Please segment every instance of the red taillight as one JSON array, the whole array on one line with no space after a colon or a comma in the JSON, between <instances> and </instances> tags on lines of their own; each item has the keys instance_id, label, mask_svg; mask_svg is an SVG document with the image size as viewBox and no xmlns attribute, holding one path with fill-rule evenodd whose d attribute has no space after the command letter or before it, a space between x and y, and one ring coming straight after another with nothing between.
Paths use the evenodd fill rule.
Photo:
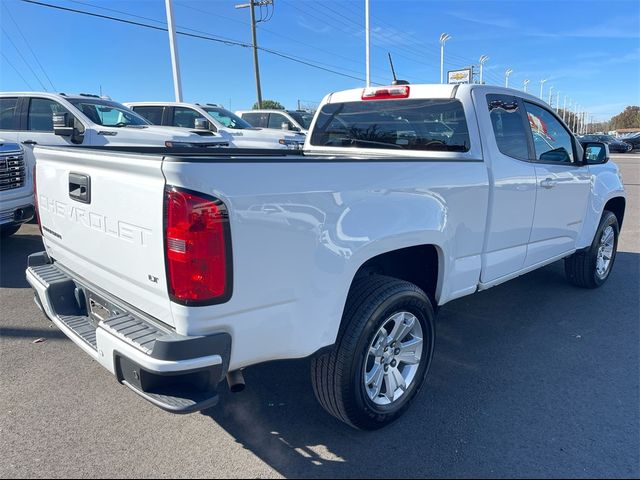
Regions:
<instances>
[{"instance_id":1,"label":"red taillight","mask_svg":"<svg viewBox=\"0 0 640 480\"><path fill-rule=\"evenodd\" d=\"M406 85L404 86L374 87L366 88L363 91L361 98L363 100L397 99L408 98L410 91L410 87Z\"/></svg>"},{"instance_id":2,"label":"red taillight","mask_svg":"<svg viewBox=\"0 0 640 480\"><path fill-rule=\"evenodd\" d=\"M231 248L227 209L223 202L213 197L173 187L167 189L165 195L166 220L165 243L169 292L172 300L187 305L204 305L224 302L229 299L231 292Z\"/></svg>"}]
</instances>

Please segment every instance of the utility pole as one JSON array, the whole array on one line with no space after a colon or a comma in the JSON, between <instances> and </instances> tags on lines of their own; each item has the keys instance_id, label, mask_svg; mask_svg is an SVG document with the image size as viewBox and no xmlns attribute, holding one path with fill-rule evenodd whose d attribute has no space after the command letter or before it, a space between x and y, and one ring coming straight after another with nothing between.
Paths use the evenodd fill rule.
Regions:
<instances>
[{"instance_id":1,"label":"utility pole","mask_svg":"<svg viewBox=\"0 0 640 480\"><path fill-rule=\"evenodd\" d=\"M483 77L483 67L484 63L490 58L486 55L482 55L479 59L480 67L480 75L479 82L480 84L484 84Z\"/></svg>"},{"instance_id":2,"label":"utility pole","mask_svg":"<svg viewBox=\"0 0 640 480\"><path fill-rule=\"evenodd\" d=\"M440 83L443 84L444 82L444 50L445 42L450 39L452 39L450 35L446 33L442 33L440 37L441 55L441 69L440 67L441 72L440 79Z\"/></svg>"},{"instance_id":3,"label":"utility pole","mask_svg":"<svg viewBox=\"0 0 640 480\"><path fill-rule=\"evenodd\" d=\"M542 101L543 99L543 86L547 79L542 79L544 80L540 80L540 93L539 97Z\"/></svg>"},{"instance_id":4,"label":"utility pole","mask_svg":"<svg viewBox=\"0 0 640 480\"><path fill-rule=\"evenodd\" d=\"M366 70L366 87L370 87L370 17L369 0L365 0L365 54L366 58L365 62Z\"/></svg>"},{"instance_id":5,"label":"utility pole","mask_svg":"<svg viewBox=\"0 0 640 480\"><path fill-rule=\"evenodd\" d=\"M262 96L260 79L258 55L258 50L256 28L256 24L263 20L256 21L255 12L255 6L261 7L271 5L273 4L273 0L250 0L250 3L246 4L235 5L236 9L250 8L251 23L252 39L253 53L254 67L256 86L258 108L262 108Z\"/></svg>"},{"instance_id":6,"label":"utility pole","mask_svg":"<svg viewBox=\"0 0 640 480\"><path fill-rule=\"evenodd\" d=\"M526 94L528 90L528 84L531 82L527 79L525 79L523 83L524 91Z\"/></svg>"},{"instance_id":7,"label":"utility pole","mask_svg":"<svg viewBox=\"0 0 640 480\"><path fill-rule=\"evenodd\" d=\"M166 11L168 28L170 48L174 86L175 98L177 102L182 102L182 91L178 57L176 42L176 34L172 6L172 0L165 0Z\"/></svg>"},{"instance_id":8,"label":"utility pole","mask_svg":"<svg viewBox=\"0 0 640 480\"><path fill-rule=\"evenodd\" d=\"M509 77L513 72L514 71L510 68L505 71L505 88L508 88L509 84Z\"/></svg>"}]
</instances>

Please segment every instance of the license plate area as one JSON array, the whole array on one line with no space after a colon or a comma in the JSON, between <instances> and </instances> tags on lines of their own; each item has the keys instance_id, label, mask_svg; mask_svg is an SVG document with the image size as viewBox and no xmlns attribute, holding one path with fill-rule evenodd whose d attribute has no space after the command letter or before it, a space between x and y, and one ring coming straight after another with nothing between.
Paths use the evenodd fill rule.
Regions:
<instances>
[{"instance_id":1,"label":"license plate area","mask_svg":"<svg viewBox=\"0 0 640 480\"><path fill-rule=\"evenodd\" d=\"M89 316L96 327L100 321L105 321L110 317L118 315L123 312L120 308L109 302L92 292L89 292L87 301L88 305Z\"/></svg>"}]
</instances>

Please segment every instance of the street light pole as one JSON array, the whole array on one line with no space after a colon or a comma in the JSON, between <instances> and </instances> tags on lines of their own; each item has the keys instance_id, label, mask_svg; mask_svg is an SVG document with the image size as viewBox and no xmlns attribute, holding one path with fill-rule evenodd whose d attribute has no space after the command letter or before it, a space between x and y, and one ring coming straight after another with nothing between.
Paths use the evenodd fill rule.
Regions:
<instances>
[{"instance_id":1,"label":"street light pole","mask_svg":"<svg viewBox=\"0 0 640 480\"><path fill-rule=\"evenodd\" d=\"M549 91L549 96L548 103L551 107L552 105L552 92L554 89L553 85L552 87L551 85Z\"/></svg>"},{"instance_id":2,"label":"street light pole","mask_svg":"<svg viewBox=\"0 0 640 480\"><path fill-rule=\"evenodd\" d=\"M560 110L560 91L557 91L556 106L556 110L558 114Z\"/></svg>"},{"instance_id":3,"label":"street light pole","mask_svg":"<svg viewBox=\"0 0 640 480\"><path fill-rule=\"evenodd\" d=\"M442 33L440 37L441 55L441 68L440 83L443 84L444 82L444 50L445 42L450 39L452 39L450 35L446 33Z\"/></svg>"},{"instance_id":4,"label":"street light pole","mask_svg":"<svg viewBox=\"0 0 640 480\"><path fill-rule=\"evenodd\" d=\"M543 86L547 79L542 79L544 80L540 80L540 93L539 97L542 101L543 99Z\"/></svg>"},{"instance_id":5,"label":"street light pole","mask_svg":"<svg viewBox=\"0 0 640 480\"><path fill-rule=\"evenodd\" d=\"M365 0L365 44L366 66L366 87L370 87L370 17L369 0Z\"/></svg>"},{"instance_id":6,"label":"street light pole","mask_svg":"<svg viewBox=\"0 0 640 480\"><path fill-rule=\"evenodd\" d=\"M172 0L165 0L166 11L167 19L172 67L174 86L174 90L176 102L182 102L182 91L178 55L176 41L176 34L172 6Z\"/></svg>"},{"instance_id":7,"label":"street light pole","mask_svg":"<svg viewBox=\"0 0 640 480\"><path fill-rule=\"evenodd\" d=\"M485 55L481 55L479 59L480 65L480 78L479 82L480 84L484 84L483 79L483 66L485 62L489 59L489 57Z\"/></svg>"},{"instance_id":8,"label":"street light pole","mask_svg":"<svg viewBox=\"0 0 640 480\"><path fill-rule=\"evenodd\" d=\"M562 116L563 122L566 122L565 118L567 105L567 97L565 94L564 99L563 115Z\"/></svg>"},{"instance_id":9,"label":"street light pole","mask_svg":"<svg viewBox=\"0 0 640 480\"><path fill-rule=\"evenodd\" d=\"M508 88L509 82L509 77L513 72L514 71L510 68L505 71L505 88Z\"/></svg>"},{"instance_id":10,"label":"street light pole","mask_svg":"<svg viewBox=\"0 0 640 480\"><path fill-rule=\"evenodd\" d=\"M523 83L524 88L524 92L527 93L528 89L528 84L531 82L527 79L525 79Z\"/></svg>"}]
</instances>

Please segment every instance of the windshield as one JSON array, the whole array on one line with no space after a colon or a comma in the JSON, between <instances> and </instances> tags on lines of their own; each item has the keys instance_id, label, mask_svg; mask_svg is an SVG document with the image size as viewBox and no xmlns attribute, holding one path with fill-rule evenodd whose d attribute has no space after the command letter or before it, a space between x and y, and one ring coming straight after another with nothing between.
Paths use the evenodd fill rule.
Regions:
<instances>
[{"instance_id":1,"label":"windshield","mask_svg":"<svg viewBox=\"0 0 640 480\"><path fill-rule=\"evenodd\" d=\"M105 100L88 98L76 98L67 100L77 108L93 122L102 126L115 127L119 127L149 125L150 123L142 117L123 105L113 102Z\"/></svg>"},{"instance_id":2,"label":"windshield","mask_svg":"<svg viewBox=\"0 0 640 480\"><path fill-rule=\"evenodd\" d=\"M308 112L288 111L289 114L303 129L308 130L313 119L313 114Z\"/></svg>"},{"instance_id":3,"label":"windshield","mask_svg":"<svg viewBox=\"0 0 640 480\"><path fill-rule=\"evenodd\" d=\"M202 107L213 119L217 121L225 127L233 129L248 129L253 128L250 124L241 118L237 116L231 112L223 108L219 107Z\"/></svg>"},{"instance_id":4,"label":"windshield","mask_svg":"<svg viewBox=\"0 0 640 480\"><path fill-rule=\"evenodd\" d=\"M470 146L469 135L462 105L458 100L448 99L409 99L405 100L383 100L325 104L319 113L311 138L311 144L315 146L352 147L406 150L446 151L467 152Z\"/></svg>"}]
</instances>

